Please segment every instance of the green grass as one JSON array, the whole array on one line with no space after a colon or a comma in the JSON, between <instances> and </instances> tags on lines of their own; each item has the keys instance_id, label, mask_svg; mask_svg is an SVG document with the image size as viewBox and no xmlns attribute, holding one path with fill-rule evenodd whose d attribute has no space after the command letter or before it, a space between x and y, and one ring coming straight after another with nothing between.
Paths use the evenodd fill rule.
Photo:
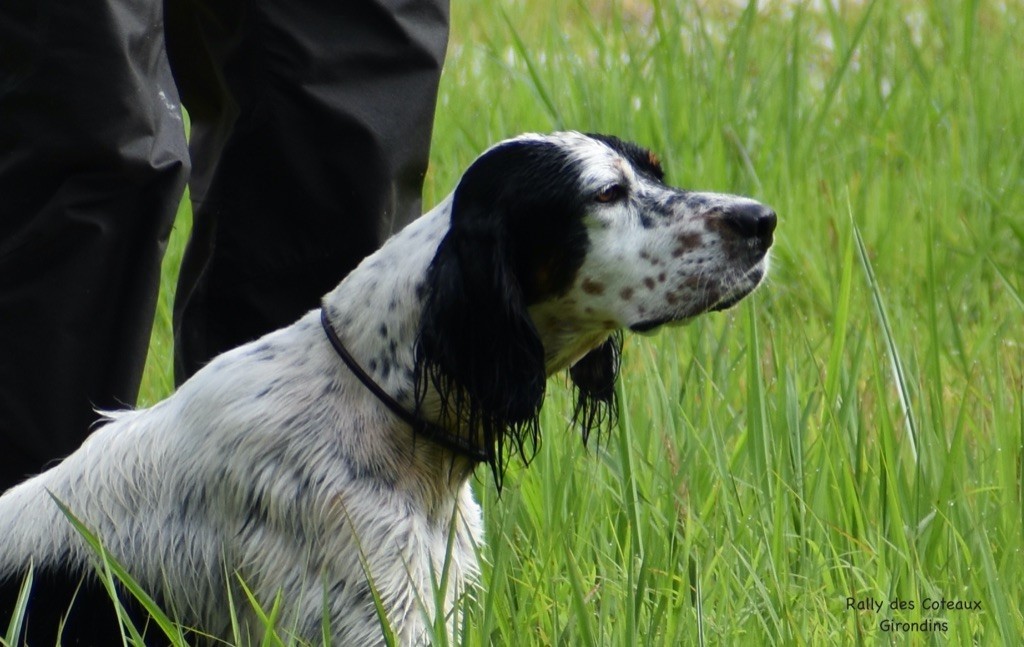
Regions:
<instances>
[{"instance_id":1,"label":"green grass","mask_svg":"<svg viewBox=\"0 0 1024 647\"><path fill-rule=\"evenodd\" d=\"M1024 3L1009 2L845 2L840 9L682 2L549 2L455 0L451 51L442 85L425 203L439 200L477 153L495 140L526 130L578 129L613 133L647 144L661 155L673 184L749 194L774 206L781 217L769 284L738 308L650 338L627 338L620 392L623 415L618 429L586 448L566 430L569 407L563 383L555 379L543 416L544 442L531 467L512 469L500 500L485 470L476 479L488 530L482 588L465 609L465 645L890 644L1017 644L1024 633L1024 494L1021 483L1024 416ZM169 289L159 313L142 400L154 403L170 390ZM847 598L914 602L915 608L874 612L847 609ZM881 620L947 622L946 631L882 631ZM980 601L981 611L922 609L924 598ZM168 253L168 289L188 225L184 217Z\"/></svg>"}]
</instances>

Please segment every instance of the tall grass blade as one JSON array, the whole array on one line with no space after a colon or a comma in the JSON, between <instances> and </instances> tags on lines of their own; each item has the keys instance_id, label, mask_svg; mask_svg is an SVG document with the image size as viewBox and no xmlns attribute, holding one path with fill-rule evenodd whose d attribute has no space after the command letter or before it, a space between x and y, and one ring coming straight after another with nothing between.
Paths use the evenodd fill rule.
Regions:
<instances>
[{"instance_id":1,"label":"tall grass blade","mask_svg":"<svg viewBox=\"0 0 1024 647\"><path fill-rule=\"evenodd\" d=\"M165 614L155 601L118 561L108 554L100 539L57 497L50 493L51 498L93 552L100 558L102 567L111 575L138 601L167 638L173 639L175 645L187 645L180 627ZM133 633L133 637L141 644L141 636L123 614L123 609L118 600L116 590L113 586L113 580L109 576L102 579L107 586L119 618L126 627Z\"/></svg>"},{"instance_id":2,"label":"tall grass blade","mask_svg":"<svg viewBox=\"0 0 1024 647\"><path fill-rule=\"evenodd\" d=\"M342 510L351 528L355 544L358 551L360 563L366 578L378 620L380 624L383 639L387 647L394 647L397 643L397 638L388 618L383 599L375 583L361 540L355 526L343 501L339 499L338 504L342 506Z\"/></svg>"},{"instance_id":3,"label":"tall grass blade","mask_svg":"<svg viewBox=\"0 0 1024 647\"><path fill-rule=\"evenodd\" d=\"M3 639L5 646L12 647L21 644L21 636L30 593L34 578L34 564L30 562L28 570L22 582L6 633Z\"/></svg>"},{"instance_id":4,"label":"tall grass blade","mask_svg":"<svg viewBox=\"0 0 1024 647\"><path fill-rule=\"evenodd\" d=\"M499 6L499 10L503 19L517 54L524 62L534 89L540 99L550 118L555 129L564 129L564 122L559 110L539 72L536 59L530 49L526 46L517 29L503 8Z\"/></svg>"},{"instance_id":5,"label":"tall grass blade","mask_svg":"<svg viewBox=\"0 0 1024 647\"><path fill-rule=\"evenodd\" d=\"M568 574L572 592L571 601L576 619L576 627L580 633L580 643L589 647L597 647L599 643L595 638L591 624L593 615L588 609L582 575L577 561L567 541L565 551L568 567Z\"/></svg>"},{"instance_id":6,"label":"tall grass blade","mask_svg":"<svg viewBox=\"0 0 1024 647\"><path fill-rule=\"evenodd\" d=\"M269 614L265 609L254 593L240 575L236 574L236 579L250 606L263 628L263 636L260 647L283 647L284 643L278 634L277 627L283 598L280 592L275 596Z\"/></svg>"},{"instance_id":7,"label":"tall grass blade","mask_svg":"<svg viewBox=\"0 0 1024 647\"><path fill-rule=\"evenodd\" d=\"M844 51L835 70L830 77L823 94L818 104L818 108L809 128L805 129L803 133L805 145L810 146L817 140L821 132L823 123L838 95L840 87L848 72L869 23L878 0L872 0L863 11L863 15L856 26L853 38ZM835 11L830 3L826 3L826 8Z\"/></svg>"},{"instance_id":8,"label":"tall grass blade","mask_svg":"<svg viewBox=\"0 0 1024 647\"><path fill-rule=\"evenodd\" d=\"M910 398L905 371L877 280L871 266L868 254L858 227L853 222L852 226L860 262L865 274L877 317L882 328L898 397L904 416L909 446L914 462L918 464L918 428L915 420L913 407Z\"/></svg>"}]
</instances>

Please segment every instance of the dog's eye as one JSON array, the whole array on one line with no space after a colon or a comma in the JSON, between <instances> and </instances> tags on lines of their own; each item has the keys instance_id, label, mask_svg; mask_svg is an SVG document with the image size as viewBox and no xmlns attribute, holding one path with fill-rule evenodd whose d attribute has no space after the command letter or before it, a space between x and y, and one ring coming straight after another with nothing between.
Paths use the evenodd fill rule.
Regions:
<instances>
[{"instance_id":1,"label":"dog's eye","mask_svg":"<svg viewBox=\"0 0 1024 647\"><path fill-rule=\"evenodd\" d=\"M625 188L620 184L615 183L607 186L599 191L595 196L595 200L600 203L612 203L621 200L626 194Z\"/></svg>"}]
</instances>

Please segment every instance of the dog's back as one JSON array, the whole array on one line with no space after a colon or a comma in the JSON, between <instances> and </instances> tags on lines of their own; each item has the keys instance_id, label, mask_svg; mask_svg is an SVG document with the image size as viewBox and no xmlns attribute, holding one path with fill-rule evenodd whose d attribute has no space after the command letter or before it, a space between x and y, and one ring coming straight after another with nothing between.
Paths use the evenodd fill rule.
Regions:
<instances>
[{"instance_id":1,"label":"dog's back","mask_svg":"<svg viewBox=\"0 0 1024 647\"><path fill-rule=\"evenodd\" d=\"M243 635L257 640L264 628L239 585L242 581L266 610L279 594L290 603L279 620L285 631L314 641L326 616L331 621L335 644L376 644L382 637L361 556L385 566L373 574L404 636L423 634L421 600L431 600L430 583L440 572L455 502L421 513L397 474L362 465L380 451L374 444L385 440L362 432L381 412L353 403L371 397L359 388L350 393L339 381L348 371L330 354L314 313L288 327L218 357L166 400L149 409L117 413L65 461L0 496L0 581L0 633L5 632L28 563L34 564L35 576L24 640L33 645L56 645L57 628L70 608L61 644L94 645L120 644L122 633L106 592L95 576L98 558L60 508L58 501L103 541L104 550L120 563L169 616L208 635L230 640L234 619ZM466 487L459 487L458 506L464 516L454 545L453 579L461 580L474 565L472 541L462 535L468 521L479 542L479 510ZM152 625L147 634L148 643L167 644ZM135 604L133 620L140 630L145 619ZM131 607L131 595L119 596Z\"/></svg>"},{"instance_id":2,"label":"dog's back","mask_svg":"<svg viewBox=\"0 0 1024 647\"><path fill-rule=\"evenodd\" d=\"M223 598L226 589L221 550L211 536L211 526L225 511L198 499L207 495L197 484L219 482L223 468L214 457L223 457L195 438L200 431L187 423L184 408L202 409L207 391L186 389L150 409L119 412L94 432L77 451L56 466L8 490L0 499L0 528L4 528L0 554L0 633L7 630L27 571L32 568L32 588L20 642L35 645L56 644L59 632L61 644L94 645L121 644L123 631L109 593L96 574L103 571L102 558L73 525L70 514L103 541L103 551L123 566L161 605L165 582L171 581L173 590L187 590L194 594L195 608L209 609L211 600ZM118 585L118 600L137 629L143 630L147 616L131 595ZM187 607L180 609L180 619L203 623L210 618ZM118 582L111 575L108 584Z\"/></svg>"}]
</instances>

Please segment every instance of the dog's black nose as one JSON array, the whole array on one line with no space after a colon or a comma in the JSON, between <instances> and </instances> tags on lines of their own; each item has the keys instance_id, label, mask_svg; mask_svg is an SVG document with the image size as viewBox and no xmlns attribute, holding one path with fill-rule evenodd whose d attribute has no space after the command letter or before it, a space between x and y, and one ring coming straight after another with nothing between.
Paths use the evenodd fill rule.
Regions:
<instances>
[{"instance_id":1,"label":"dog's black nose","mask_svg":"<svg viewBox=\"0 0 1024 647\"><path fill-rule=\"evenodd\" d=\"M755 238L763 244L765 248L771 245L777 222L777 215L770 207L754 202L732 206L722 213L722 220L733 232L745 238Z\"/></svg>"}]
</instances>

